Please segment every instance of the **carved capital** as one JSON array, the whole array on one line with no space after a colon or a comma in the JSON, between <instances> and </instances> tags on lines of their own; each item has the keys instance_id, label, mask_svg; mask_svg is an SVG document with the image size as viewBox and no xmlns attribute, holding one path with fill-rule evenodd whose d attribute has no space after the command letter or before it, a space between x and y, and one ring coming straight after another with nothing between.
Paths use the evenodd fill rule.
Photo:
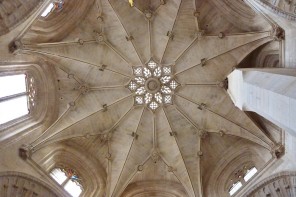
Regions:
<instances>
[{"instance_id":1,"label":"carved capital","mask_svg":"<svg viewBox=\"0 0 296 197\"><path fill-rule=\"evenodd\" d=\"M279 41L284 40L285 38L285 32L281 27L277 26L276 26L272 29L271 36L272 36L274 40Z\"/></svg>"},{"instance_id":2,"label":"carved capital","mask_svg":"<svg viewBox=\"0 0 296 197\"><path fill-rule=\"evenodd\" d=\"M23 48L23 45L21 41L19 40L15 40L11 42L8 47L9 47L9 52L15 55L19 53Z\"/></svg>"},{"instance_id":3,"label":"carved capital","mask_svg":"<svg viewBox=\"0 0 296 197\"><path fill-rule=\"evenodd\" d=\"M224 88L226 91L228 88L228 78L226 78L226 79L222 81L219 83L219 87Z\"/></svg>"},{"instance_id":4,"label":"carved capital","mask_svg":"<svg viewBox=\"0 0 296 197\"><path fill-rule=\"evenodd\" d=\"M32 149L33 149L31 145L22 145L19 149L19 156L24 160L28 160L26 159L31 158L32 153Z\"/></svg>"},{"instance_id":5,"label":"carved capital","mask_svg":"<svg viewBox=\"0 0 296 197\"><path fill-rule=\"evenodd\" d=\"M272 153L273 157L274 157L278 159L282 157L284 155L285 151L285 147L281 144L278 144L274 146L272 150Z\"/></svg>"}]
</instances>

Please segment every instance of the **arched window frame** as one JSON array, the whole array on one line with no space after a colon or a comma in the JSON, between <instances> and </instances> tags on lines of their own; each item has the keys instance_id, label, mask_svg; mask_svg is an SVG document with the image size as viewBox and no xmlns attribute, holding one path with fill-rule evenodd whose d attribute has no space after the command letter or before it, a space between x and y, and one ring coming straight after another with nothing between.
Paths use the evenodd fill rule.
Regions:
<instances>
[{"instance_id":1,"label":"arched window frame","mask_svg":"<svg viewBox=\"0 0 296 197\"><path fill-rule=\"evenodd\" d=\"M46 125L51 123L57 117L58 113L57 108L51 106L56 106L56 86L51 84L55 83L55 71L51 70L49 65L43 61L39 62L29 62L19 63L15 62L5 63L0 64L0 76L4 76L24 74L29 77L33 77L36 85L35 87L36 95L35 106L37 107L32 108L28 114L18 118L12 120L0 125L0 144L7 145L13 141L10 139L21 137L28 132L40 130Z\"/></svg>"},{"instance_id":2,"label":"arched window frame","mask_svg":"<svg viewBox=\"0 0 296 197\"><path fill-rule=\"evenodd\" d=\"M78 194L78 196L81 196L83 194L84 190L83 184L81 176L80 177L78 172L72 168L61 166L57 166L53 168L50 171L49 175L61 188L67 192L72 196L74 196L69 192L71 191L67 191L66 187L69 182L73 182L81 189L81 193ZM55 170L59 170L63 172L65 175L65 179L60 182L56 179L54 177L54 172Z\"/></svg>"}]
</instances>

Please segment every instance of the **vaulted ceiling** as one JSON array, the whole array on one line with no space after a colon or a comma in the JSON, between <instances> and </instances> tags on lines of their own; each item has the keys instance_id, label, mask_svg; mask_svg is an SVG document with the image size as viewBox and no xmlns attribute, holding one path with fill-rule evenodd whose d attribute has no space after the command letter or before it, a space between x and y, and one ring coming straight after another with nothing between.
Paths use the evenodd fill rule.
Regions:
<instances>
[{"instance_id":1,"label":"vaulted ceiling","mask_svg":"<svg viewBox=\"0 0 296 197\"><path fill-rule=\"evenodd\" d=\"M64 9L45 18L40 17L21 37L21 47L20 54L37 57L46 62L56 74L55 78L56 94L58 112L56 120L37 138L28 143L32 148L32 158L40 166L47 171L60 160L65 157L77 164L84 182L91 184L88 180L93 176L99 176L101 183L98 194L109 196L228 196L229 182L234 172L247 163L254 165L260 170L273 159L274 148L282 140L280 130L261 117L246 113L236 108L227 92L227 76L244 60L244 68L253 61L247 56L260 47L270 44L277 49L277 44L273 36L273 27L259 14L254 11L244 1L214 0L136 0L133 8L126 0L77 1L65 0ZM135 105L135 94L128 88L128 84L135 78L134 68L146 66L152 58L159 67L171 66L172 70L171 76L180 84L172 93L172 103L167 105L162 104L154 111L146 105ZM73 158L60 152L76 149ZM93 173L88 173L86 167L96 166Z\"/></svg>"}]
</instances>

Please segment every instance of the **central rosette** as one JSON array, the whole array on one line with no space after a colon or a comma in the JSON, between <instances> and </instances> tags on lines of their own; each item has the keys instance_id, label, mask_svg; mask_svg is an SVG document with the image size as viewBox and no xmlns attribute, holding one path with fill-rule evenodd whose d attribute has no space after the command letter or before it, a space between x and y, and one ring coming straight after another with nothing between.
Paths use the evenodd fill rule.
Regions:
<instances>
[{"instance_id":1,"label":"central rosette","mask_svg":"<svg viewBox=\"0 0 296 197\"><path fill-rule=\"evenodd\" d=\"M146 66L140 67L134 67L133 70L134 75L134 79L130 81L128 87L134 94L134 99L135 105L145 105L152 110L156 110L159 106L163 105L172 104L172 96L174 91L179 85L176 80L173 79L172 70L171 66L161 66L157 65L154 61L150 60Z\"/></svg>"}]
</instances>

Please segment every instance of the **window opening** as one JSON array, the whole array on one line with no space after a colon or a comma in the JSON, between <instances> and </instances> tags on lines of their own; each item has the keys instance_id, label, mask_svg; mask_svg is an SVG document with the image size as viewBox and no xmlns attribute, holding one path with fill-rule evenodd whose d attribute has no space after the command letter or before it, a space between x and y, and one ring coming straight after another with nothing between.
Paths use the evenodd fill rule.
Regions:
<instances>
[{"instance_id":1,"label":"window opening","mask_svg":"<svg viewBox=\"0 0 296 197\"><path fill-rule=\"evenodd\" d=\"M231 181L231 185L229 189L229 192L230 196L231 196L237 192L242 186L246 185L246 182L250 180L257 172L257 168L253 165L247 165L240 169L234 172L232 179L229 181Z\"/></svg>"},{"instance_id":2,"label":"window opening","mask_svg":"<svg viewBox=\"0 0 296 197\"><path fill-rule=\"evenodd\" d=\"M244 177L244 179L246 182L250 180L257 172L257 171L256 167L252 167L252 168L248 170Z\"/></svg>"},{"instance_id":3,"label":"window opening","mask_svg":"<svg viewBox=\"0 0 296 197\"><path fill-rule=\"evenodd\" d=\"M29 77L25 74L21 74L17 75L1 76L0 79L0 124L3 124L12 120L23 116L29 114L30 110L35 106L36 95L35 82L33 77Z\"/></svg>"},{"instance_id":4,"label":"window opening","mask_svg":"<svg viewBox=\"0 0 296 197\"><path fill-rule=\"evenodd\" d=\"M55 1L49 4L48 6L41 15L42 17L46 17L51 13L54 11L58 11L57 12L63 9L64 4L64 0L55 0Z\"/></svg>"},{"instance_id":5,"label":"window opening","mask_svg":"<svg viewBox=\"0 0 296 197\"><path fill-rule=\"evenodd\" d=\"M239 181L235 183L234 183L230 189L229 192L230 196L231 196L235 193L242 187L242 183Z\"/></svg>"},{"instance_id":6,"label":"window opening","mask_svg":"<svg viewBox=\"0 0 296 197\"><path fill-rule=\"evenodd\" d=\"M51 171L50 176L60 185L73 197L79 197L83 190L83 188L81 184L81 180L77 173L72 169L68 168L67 169L63 168L56 168Z\"/></svg>"}]
</instances>

